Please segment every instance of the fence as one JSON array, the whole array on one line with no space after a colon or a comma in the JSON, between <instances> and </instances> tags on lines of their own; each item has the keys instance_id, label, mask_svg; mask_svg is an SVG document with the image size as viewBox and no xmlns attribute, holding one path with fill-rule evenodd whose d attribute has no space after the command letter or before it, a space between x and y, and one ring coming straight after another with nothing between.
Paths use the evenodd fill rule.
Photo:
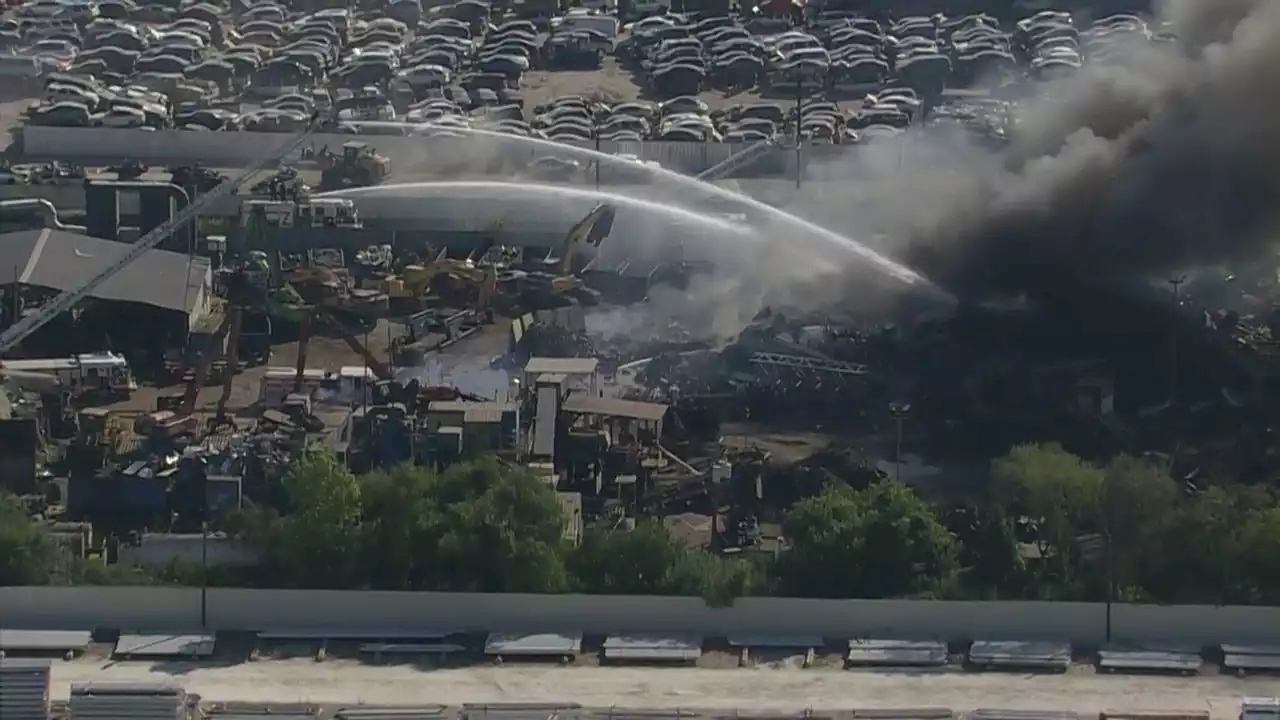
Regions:
<instances>
[{"instance_id":1,"label":"fence","mask_svg":"<svg viewBox=\"0 0 1280 720\"><path fill-rule=\"evenodd\" d=\"M23 154L32 158L71 159L84 164L115 162L126 158L153 165L199 162L209 167L246 167L274 154L292 137L284 133L236 132L147 131L130 129L27 126L20 129ZM335 151L345 143L358 138L392 160L392 170L419 162L440 167L487 165L487 159L499 158L516 166L538 157L556 156L556 145L514 136L484 135L480 142L469 143L454 137L413 137L380 135L318 134L311 137L315 148L327 147ZM745 148L740 144L654 141L632 142L601 141L582 143L579 147L614 155L627 153L683 173L697 174L721 162ZM778 148L751 162L754 169L771 174L795 175L795 149ZM811 145L804 148L805 162L834 158L856 150L854 146Z\"/></svg>"},{"instance_id":2,"label":"fence","mask_svg":"<svg viewBox=\"0 0 1280 720\"><path fill-rule=\"evenodd\" d=\"M728 608L710 608L699 598L671 597L211 589L207 590L207 628L217 630L530 631L576 631L588 633L675 632L707 636L816 635L839 638L874 637L964 639L1056 639L1101 644L1106 634L1106 608L1102 604L1030 602L964 602L743 598ZM201 628L201 589L191 588L0 587L0 627L56 629L112 628L139 631L186 631ZM1280 608L1185 606L1115 605L1112 612L1113 639L1172 644L1280 644Z\"/></svg>"}]
</instances>

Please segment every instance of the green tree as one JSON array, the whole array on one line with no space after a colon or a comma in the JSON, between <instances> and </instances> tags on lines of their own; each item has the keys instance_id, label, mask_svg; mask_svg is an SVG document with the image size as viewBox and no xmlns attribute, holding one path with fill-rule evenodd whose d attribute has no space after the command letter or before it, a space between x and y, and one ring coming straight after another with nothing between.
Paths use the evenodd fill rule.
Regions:
<instances>
[{"instance_id":1,"label":"green tree","mask_svg":"<svg viewBox=\"0 0 1280 720\"><path fill-rule=\"evenodd\" d=\"M589 529L581 545L572 552L569 565L577 591L590 593L639 595L654 594L692 595L701 597L709 604L717 607L730 605L736 598L760 592L767 584L765 563L745 558L723 558L696 548L688 548L671 536L667 527L656 520L643 520L632 529L608 525L596 525Z\"/></svg>"},{"instance_id":2,"label":"green tree","mask_svg":"<svg viewBox=\"0 0 1280 720\"><path fill-rule=\"evenodd\" d=\"M422 589L497 592L557 592L567 588L568 578L564 563L564 515L553 490L522 469L503 468L493 457L456 464L439 474L428 468L406 465L367 476L363 482L364 518L362 545L365 571L372 586L387 589Z\"/></svg>"},{"instance_id":3,"label":"green tree","mask_svg":"<svg viewBox=\"0 0 1280 720\"><path fill-rule=\"evenodd\" d=\"M1250 553L1246 542L1260 540L1257 511L1275 506L1275 499L1267 488L1221 483L1207 488L1196 497L1181 501L1179 509L1170 519L1160 545L1164 552L1143 559L1151 565L1144 576L1146 589L1162 602L1224 604L1254 602L1257 596Z\"/></svg>"},{"instance_id":4,"label":"green tree","mask_svg":"<svg viewBox=\"0 0 1280 720\"><path fill-rule=\"evenodd\" d=\"M720 557L700 550L689 549L681 554L671 571L671 592L678 595L697 595L712 607L727 607L740 597L760 594L768 589L768 559L758 556L751 558Z\"/></svg>"},{"instance_id":5,"label":"green tree","mask_svg":"<svg viewBox=\"0 0 1280 720\"><path fill-rule=\"evenodd\" d=\"M1247 511L1240 532L1240 549L1238 567L1243 571L1241 580L1250 590L1248 601L1261 604L1274 605L1280 602L1280 507L1265 507Z\"/></svg>"},{"instance_id":6,"label":"green tree","mask_svg":"<svg viewBox=\"0 0 1280 720\"><path fill-rule=\"evenodd\" d=\"M452 466L441 475L439 484L445 531L440 539L438 559L451 589L487 592L560 592L567 589L568 577L564 562L564 513L554 491L523 468L503 469L493 457Z\"/></svg>"},{"instance_id":7,"label":"green tree","mask_svg":"<svg viewBox=\"0 0 1280 720\"><path fill-rule=\"evenodd\" d=\"M1010 518L1027 517L1031 520L1035 539L1042 558L1039 568L1053 570L1064 586L1074 583L1077 537L1083 532L1100 530L1098 509L1103 505L1104 472L1054 443L1039 445L1020 445L992 463L991 502Z\"/></svg>"},{"instance_id":8,"label":"green tree","mask_svg":"<svg viewBox=\"0 0 1280 720\"><path fill-rule=\"evenodd\" d=\"M906 485L884 480L859 491L840 484L832 484L820 495L796 503L785 522L785 533L793 545L780 562L781 580L787 593L808 597L892 597L927 592L952 581L958 568L956 542L927 502Z\"/></svg>"},{"instance_id":9,"label":"green tree","mask_svg":"<svg viewBox=\"0 0 1280 720\"><path fill-rule=\"evenodd\" d=\"M569 564L578 590L587 593L633 595L662 594L673 592L673 572L687 550L672 538L666 526L655 520L644 520L637 523L633 530L611 525L593 525L585 535L581 544L571 555Z\"/></svg>"},{"instance_id":10,"label":"green tree","mask_svg":"<svg viewBox=\"0 0 1280 720\"><path fill-rule=\"evenodd\" d=\"M960 561L964 574L964 589L970 596L987 599L1008 599L1024 597L1027 589L1026 564L1013 522L999 507L981 507L972 505L954 509L949 515L947 524L957 536Z\"/></svg>"},{"instance_id":11,"label":"green tree","mask_svg":"<svg viewBox=\"0 0 1280 720\"><path fill-rule=\"evenodd\" d=\"M298 587L317 588L342 588L360 584L356 575L361 520L360 485L354 475L330 453L310 451L283 477L283 486L289 501L289 513L266 526L262 545L269 563L282 581Z\"/></svg>"},{"instance_id":12,"label":"green tree","mask_svg":"<svg viewBox=\"0 0 1280 720\"><path fill-rule=\"evenodd\" d=\"M1122 455L1111 460L1103 470L1104 487L1097 512L1105 539L1109 539L1113 581L1120 587L1145 585L1147 573L1160 565L1159 556L1164 553L1163 542L1178 511L1179 490L1164 464Z\"/></svg>"},{"instance_id":13,"label":"green tree","mask_svg":"<svg viewBox=\"0 0 1280 720\"><path fill-rule=\"evenodd\" d=\"M439 479L436 473L426 468L403 464L389 470L378 471L362 478L364 568L368 571L370 584L374 589L405 590L437 589L440 585L435 578L438 567L435 556L443 531L443 514L435 495Z\"/></svg>"},{"instance_id":14,"label":"green tree","mask_svg":"<svg viewBox=\"0 0 1280 720\"><path fill-rule=\"evenodd\" d=\"M33 522L18 498L6 492L0 492L0 586L42 585L47 583L58 571L63 559L61 550L47 529Z\"/></svg>"}]
</instances>

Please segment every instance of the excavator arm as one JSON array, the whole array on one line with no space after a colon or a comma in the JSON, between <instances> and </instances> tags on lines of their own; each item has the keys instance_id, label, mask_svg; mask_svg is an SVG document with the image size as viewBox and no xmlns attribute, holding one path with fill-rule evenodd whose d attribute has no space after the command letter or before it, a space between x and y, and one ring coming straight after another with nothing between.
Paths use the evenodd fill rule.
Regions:
<instances>
[{"instance_id":1,"label":"excavator arm","mask_svg":"<svg viewBox=\"0 0 1280 720\"><path fill-rule=\"evenodd\" d=\"M566 236L560 254L555 274L562 276L573 274L573 259L581 245L585 243L597 248L611 231L616 215L616 207L608 203L599 203L589 213L571 227Z\"/></svg>"},{"instance_id":2,"label":"excavator arm","mask_svg":"<svg viewBox=\"0 0 1280 720\"><path fill-rule=\"evenodd\" d=\"M243 309L237 306L232 308L229 335L227 339L225 354L227 366L215 412L214 423L218 426L224 421L228 403L231 395L235 375L238 370L238 343L242 325Z\"/></svg>"},{"instance_id":3,"label":"excavator arm","mask_svg":"<svg viewBox=\"0 0 1280 720\"><path fill-rule=\"evenodd\" d=\"M343 330L342 338L349 348L362 357L366 366L373 372L377 379L382 380L391 379L392 374L389 368L380 360L373 355L371 351L353 335Z\"/></svg>"},{"instance_id":4,"label":"excavator arm","mask_svg":"<svg viewBox=\"0 0 1280 720\"><path fill-rule=\"evenodd\" d=\"M233 325L236 314L234 310L228 309L228 313L215 333L213 343L209 351L203 354L193 375L186 386L179 414L185 417L194 413L198 398L198 394L207 379L215 358L221 354L218 349L223 343Z\"/></svg>"},{"instance_id":5,"label":"excavator arm","mask_svg":"<svg viewBox=\"0 0 1280 720\"><path fill-rule=\"evenodd\" d=\"M314 323L314 311L303 312L299 325L298 347L293 388L292 392L296 393L301 392L302 388L305 370L307 366L307 359L309 343Z\"/></svg>"},{"instance_id":6,"label":"excavator arm","mask_svg":"<svg viewBox=\"0 0 1280 720\"><path fill-rule=\"evenodd\" d=\"M297 364L295 370L294 392L300 392L306 366L308 345L316 322L324 322L338 329L341 333L342 339L352 351L361 356L365 364L377 378L383 380L392 378L393 374L390 368L380 360L362 343L352 334L346 331L342 323L320 307L314 307L303 316L299 331Z\"/></svg>"}]
</instances>

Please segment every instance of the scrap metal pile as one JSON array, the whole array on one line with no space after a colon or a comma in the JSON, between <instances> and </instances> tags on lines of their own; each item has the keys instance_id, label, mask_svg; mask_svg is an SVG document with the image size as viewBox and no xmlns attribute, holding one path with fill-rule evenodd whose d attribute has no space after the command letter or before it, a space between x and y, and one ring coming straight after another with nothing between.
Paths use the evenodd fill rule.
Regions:
<instances>
[{"instance_id":1,"label":"scrap metal pile","mask_svg":"<svg viewBox=\"0 0 1280 720\"><path fill-rule=\"evenodd\" d=\"M1171 285L1100 285L1004 306L963 304L945 315L918 317L902 324L858 325L819 316L796 318L764 313L728 347L713 349L693 343L677 350L631 347L628 352L650 358L632 365L629 394L673 403L680 412L711 412L721 421L750 421L801 428L839 429L841 433L882 433L892 427L892 404L910 403L912 428L929 434L937 452L975 454L1004 451L1011 443L1054 440L1107 452L1139 453L1177 448L1201 470L1228 468L1234 473L1264 472L1264 450L1280 376L1280 313L1272 305L1276 281L1271 272L1200 271Z\"/></svg>"}]
</instances>

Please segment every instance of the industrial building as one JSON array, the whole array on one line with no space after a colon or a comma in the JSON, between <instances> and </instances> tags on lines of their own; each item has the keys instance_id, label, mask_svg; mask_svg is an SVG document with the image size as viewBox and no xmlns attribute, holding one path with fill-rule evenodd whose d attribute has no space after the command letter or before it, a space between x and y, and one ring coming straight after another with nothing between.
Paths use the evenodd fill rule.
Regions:
<instances>
[{"instance_id":1,"label":"industrial building","mask_svg":"<svg viewBox=\"0 0 1280 720\"><path fill-rule=\"evenodd\" d=\"M66 231L48 228L0 234L0 267L12 268L8 280L24 286L61 292L79 287L128 252L129 245ZM97 287L91 294L95 299L143 305L195 318L207 311L212 283L210 264L207 258L160 250L151 250Z\"/></svg>"},{"instance_id":2,"label":"industrial building","mask_svg":"<svg viewBox=\"0 0 1280 720\"><path fill-rule=\"evenodd\" d=\"M91 303L52 322L23 345L26 357L59 357L88 348L105 349L116 347L159 348L183 344L186 336L208 313L213 291L209 259L161 250L151 250L95 288L89 297L104 303L96 306ZM8 286L0 313L9 323L39 307L53 295L82 286L130 251L130 245L58 229L49 228L0 234L0 269L0 282Z\"/></svg>"}]
</instances>

